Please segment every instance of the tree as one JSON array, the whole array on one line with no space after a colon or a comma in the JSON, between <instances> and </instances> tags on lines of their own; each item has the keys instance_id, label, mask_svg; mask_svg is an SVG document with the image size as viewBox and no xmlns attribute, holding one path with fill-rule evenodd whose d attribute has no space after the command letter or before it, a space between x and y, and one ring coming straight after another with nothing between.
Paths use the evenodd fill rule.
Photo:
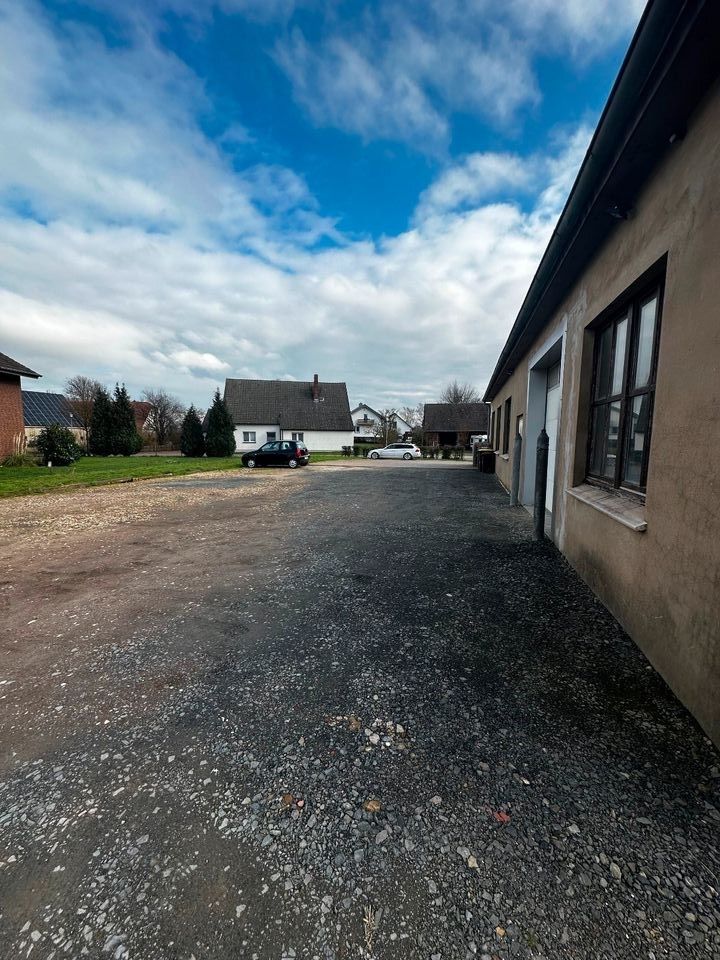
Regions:
<instances>
[{"instance_id":1,"label":"tree","mask_svg":"<svg viewBox=\"0 0 720 960\"><path fill-rule=\"evenodd\" d=\"M206 451L208 457L222 457L231 456L235 451L235 445L234 424L226 405L220 394L220 390L216 389L211 408L208 414L208 419L206 439Z\"/></svg>"},{"instance_id":2,"label":"tree","mask_svg":"<svg viewBox=\"0 0 720 960\"><path fill-rule=\"evenodd\" d=\"M89 450L93 455L106 456L112 452L112 439L114 432L114 421L112 400L108 392L103 386L99 386L95 395L90 423L89 436Z\"/></svg>"},{"instance_id":3,"label":"tree","mask_svg":"<svg viewBox=\"0 0 720 960\"><path fill-rule=\"evenodd\" d=\"M120 386L116 384L112 404L112 417L111 452L118 455L128 456L138 452L142 446L142 439L137 431L134 412L125 385Z\"/></svg>"},{"instance_id":4,"label":"tree","mask_svg":"<svg viewBox=\"0 0 720 960\"><path fill-rule=\"evenodd\" d=\"M424 414L424 403L420 403L414 406L406 406L401 408L400 413L401 417L408 423L411 428L421 427L422 425Z\"/></svg>"},{"instance_id":5,"label":"tree","mask_svg":"<svg viewBox=\"0 0 720 960\"><path fill-rule=\"evenodd\" d=\"M57 424L52 424L43 428L37 436L36 445L37 449L41 455L44 465L50 463L61 466L70 464L81 457L83 453L70 430Z\"/></svg>"},{"instance_id":6,"label":"tree","mask_svg":"<svg viewBox=\"0 0 720 960\"><path fill-rule=\"evenodd\" d=\"M457 380L454 380L444 388L440 395L440 401L456 405L481 402L481 397L477 390L471 384L465 383L460 384Z\"/></svg>"},{"instance_id":7,"label":"tree","mask_svg":"<svg viewBox=\"0 0 720 960\"><path fill-rule=\"evenodd\" d=\"M158 445L162 445L168 442L177 432L184 414L184 408L177 398L169 394L163 389L145 389L143 393L143 399L151 405L152 409L146 421L146 426L154 435Z\"/></svg>"},{"instance_id":8,"label":"tree","mask_svg":"<svg viewBox=\"0 0 720 960\"><path fill-rule=\"evenodd\" d=\"M397 440L398 436L395 410L386 409L379 412L380 416L380 421L374 421L373 432L376 439L386 445Z\"/></svg>"},{"instance_id":9,"label":"tree","mask_svg":"<svg viewBox=\"0 0 720 960\"><path fill-rule=\"evenodd\" d=\"M79 374L67 379L65 386L65 393L74 415L85 433L86 441L89 447L90 426L96 394L102 386L98 381L83 375Z\"/></svg>"},{"instance_id":10,"label":"tree","mask_svg":"<svg viewBox=\"0 0 720 960\"><path fill-rule=\"evenodd\" d=\"M183 420L182 425L180 439L180 449L182 454L189 457L202 457L205 453L206 446L200 416L192 404L187 411Z\"/></svg>"}]
</instances>

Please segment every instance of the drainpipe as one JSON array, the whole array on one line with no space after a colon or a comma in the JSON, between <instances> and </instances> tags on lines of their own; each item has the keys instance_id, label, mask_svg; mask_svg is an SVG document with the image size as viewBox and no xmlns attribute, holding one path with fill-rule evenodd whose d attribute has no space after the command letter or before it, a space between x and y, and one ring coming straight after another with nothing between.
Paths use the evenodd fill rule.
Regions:
<instances>
[{"instance_id":1,"label":"drainpipe","mask_svg":"<svg viewBox=\"0 0 720 960\"><path fill-rule=\"evenodd\" d=\"M539 435L537 443L537 451L534 498L534 529L535 539L541 541L545 538L545 523L548 457L549 451L549 438L543 426Z\"/></svg>"}]
</instances>

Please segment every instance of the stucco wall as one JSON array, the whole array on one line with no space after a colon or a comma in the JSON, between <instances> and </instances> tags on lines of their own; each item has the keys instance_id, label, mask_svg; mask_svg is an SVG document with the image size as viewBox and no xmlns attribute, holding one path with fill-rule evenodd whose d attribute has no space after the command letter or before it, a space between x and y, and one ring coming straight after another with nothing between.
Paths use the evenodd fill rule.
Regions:
<instances>
[{"instance_id":1,"label":"stucco wall","mask_svg":"<svg viewBox=\"0 0 720 960\"><path fill-rule=\"evenodd\" d=\"M716 87L692 120L685 140L676 146L637 201L633 217L617 227L549 324L566 329L562 378L562 412L556 466L554 539L573 565L618 619L716 742L720 744L720 322L720 87ZM593 507L566 494L566 490L584 480L589 383L591 375L593 337L586 327L665 253L667 262L645 513L646 532L633 531ZM540 337L503 391L493 401L493 410L512 392L514 408L527 394L529 358L540 342ZM502 483L510 484L511 462L498 459L497 471Z\"/></svg>"},{"instance_id":2,"label":"stucco wall","mask_svg":"<svg viewBox=\"0 0 720 960\"><path fill-rule=\"evenodd\" d=\"M280 439L279 427L276 423L275 425L236 425L235 429L236 451L242 453L256 449L267 441L267 432L275 432L275 439ZM255 433L256 437L255 441L243 442L243 432L250 431Z\"/></svg>"},{"instance_id":3,"label":"stucco wall","mask_svg":"<svg viewBox=\"0 0 720 960\"><path fill-rule=\"evenodd\" d=\"M283 426L281 434L277 425L240 425L235 427L236 451L240 453L256 449L267 441L267 435L268 431L276 433L276 439L292 439L293 432L300 432L304 434L304 442L310 451L340 451L343 446L352 446L354 436L352 431L310 431ZM242 439L243 431L253 431L256 435L256 441L244 443Z\"/></svg>"},{"instance_id":4,"label":"stucco wall","mask_svg":"<svg viewBox=\"0 0 720 960\"><path fill-rule=\"evenodd\" d=\"M0 460L14 452L17 438L24 437L24 429L23 410L20 377L0 373Z\"/></svg>"}]
</instances>

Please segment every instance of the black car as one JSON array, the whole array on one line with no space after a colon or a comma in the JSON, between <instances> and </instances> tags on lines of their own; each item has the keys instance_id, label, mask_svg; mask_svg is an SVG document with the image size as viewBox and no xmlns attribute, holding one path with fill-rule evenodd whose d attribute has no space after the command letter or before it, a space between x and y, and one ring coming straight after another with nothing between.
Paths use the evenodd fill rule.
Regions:
<instances>
[{"instance_id":1,"label":"black car","mask_svg":"<svg viewBox=\"0 0 720 960\"><path fill-rule=\"evenodd\" d=\"M244 465L251 468L258 466L287 466L292 468L309 463L309 449L301 442L288 440L266 442L259 449L243 454L241 459Z\"/></svg>"}]
</instances>

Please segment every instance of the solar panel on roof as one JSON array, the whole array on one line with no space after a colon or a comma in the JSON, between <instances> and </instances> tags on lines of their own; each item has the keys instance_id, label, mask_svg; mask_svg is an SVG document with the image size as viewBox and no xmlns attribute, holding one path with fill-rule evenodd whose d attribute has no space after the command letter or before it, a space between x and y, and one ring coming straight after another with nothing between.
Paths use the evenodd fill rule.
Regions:
<instances>
[{"instance_id":1,"label":"solar panel on roof","mask_svg":"<svg viewBox=\"0 0 720 960\"><path fill-rule=\"evenodd\" d=\"M35 391L22 391L24 422L26 427L42 427L54 424L59 424L66 427L79 427L78 419L74 417L69 403L64 395Z\"/></svg>"}]
</instances>

